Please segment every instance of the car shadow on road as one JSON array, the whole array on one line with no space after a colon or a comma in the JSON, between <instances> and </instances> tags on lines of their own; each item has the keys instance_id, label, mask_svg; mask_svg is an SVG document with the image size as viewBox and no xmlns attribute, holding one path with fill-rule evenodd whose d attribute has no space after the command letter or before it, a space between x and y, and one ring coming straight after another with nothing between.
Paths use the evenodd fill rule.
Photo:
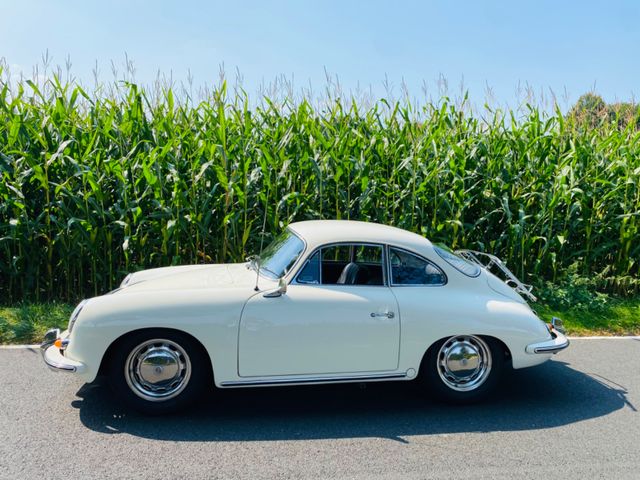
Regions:
<instances>
[{"instance_id":1,"label":"car shadow on road","mask_svg":"<svg viewBox=\"0 0 640 480\"><path fill-rule=\"evenodd\" d=\"M466 432L513 431L551 428L603 416L625 407L636 409L627 399L625 388L598 376L591 376L573 369L563 362L552 361L537 367L508 373L491 399L482 404L467 406L446 405L430 401L413 382L399 382L339 385L216 390L199 406L182 413L161 417L148 417L124 410L111 396L108 387L100 381L85 385L76 393L80 399L72 403L79 410L81 422L89 429L107 434L125 433L143 438L176 441L251 441L325 439L369 437L388 438L407 443L410 436Z\"/></svg>"}]
</instances>

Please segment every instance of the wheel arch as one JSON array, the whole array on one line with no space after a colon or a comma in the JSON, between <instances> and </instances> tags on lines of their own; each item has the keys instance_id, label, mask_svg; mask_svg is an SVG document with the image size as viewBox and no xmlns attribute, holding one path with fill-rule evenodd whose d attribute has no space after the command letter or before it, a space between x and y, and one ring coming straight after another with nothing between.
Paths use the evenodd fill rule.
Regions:
<instances>
[{"instance_id":1,"label":"wheel arch","mask_svg":"<svg viewBox=\"0 0 640 480\"><path fill-rule=\"evenodd\" d=\"M430 354L434 349L439 347L443 342L450 338L454 337L456 335L450 335L441 338L432 343L425 351L422 356L419 367L419 371L417 377L424 375L425 369L425 363ZM505 356L505 362L510 363L512 356L511 352L509 348L504 341L497 337L490 335L476 334L472 334L485 340L488 340L496 342L502 350Z\"/></svg>"},{"instance_id":2,"label":"wheel arch","mask_svg":"<svg viewBox=\"0 0 640 480\"><path fill-rule=\"evenodd\" d=\"M165 333L175 333L189 337L200 350L201 352L209 361L207 365L208 370L212 383L214 383L214 372L213 363L207 350L200 340L188 332L176 328L158 327L148 327L146 328L140 328L128 331L122 334L110 343L102 357L97 375L105 375L110 361L117 347L124 339L133 334L136 334L144 332L152 332L160 334Z\"/></svg>"}]
</instances>

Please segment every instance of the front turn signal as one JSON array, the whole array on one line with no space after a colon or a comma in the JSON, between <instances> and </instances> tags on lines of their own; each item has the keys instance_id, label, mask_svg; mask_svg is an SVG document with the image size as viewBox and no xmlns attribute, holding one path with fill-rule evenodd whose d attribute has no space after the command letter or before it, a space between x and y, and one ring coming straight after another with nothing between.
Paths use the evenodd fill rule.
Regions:
<instances>
[{"instance_id":1,"label":"front turn signal","mask_svg":"<svg viewBox=\"0 0 640 480\"><path fill-rule=\"evenodd\" d=\"M54 343L53 345L57 348L62 350L66 349L67 346L69 342L68 343L68 339L57 338Z\"/></svg>"}]
</instances>

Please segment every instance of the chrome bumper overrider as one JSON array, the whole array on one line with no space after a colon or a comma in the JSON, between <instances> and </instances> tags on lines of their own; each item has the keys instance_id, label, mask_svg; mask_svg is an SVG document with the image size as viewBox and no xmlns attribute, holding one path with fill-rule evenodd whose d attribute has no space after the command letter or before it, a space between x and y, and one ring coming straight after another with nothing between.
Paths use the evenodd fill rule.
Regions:
<instances>
[{"instance_id":1,"label":"chrome bumper overrider","mask_svg":"<svg viewBox=\"0 0 640 480\"><path fill-rule=\"evenodd\" d=\"M554 354L569 347L570 341L563 334L556 330L553 330L551 334L555 336L550 340L529 345L526 348L526 352L532 354Z\"/></svg>"},{"instance_id":2,"label":"chrome bumper overrider","mask_svg":"<svg viewBox=\"0 0 640 480\"><path fill-rule=\"evenodd\" d=\"M59 329L50 329L45 335L44 340L40 347L42 357L45 363L51 370L73 373L78 373L83 371L85 366L81 363L67 358L61 353L59 348L54 345L54 343L61 335Z\"/></svg>"}]
</instances>

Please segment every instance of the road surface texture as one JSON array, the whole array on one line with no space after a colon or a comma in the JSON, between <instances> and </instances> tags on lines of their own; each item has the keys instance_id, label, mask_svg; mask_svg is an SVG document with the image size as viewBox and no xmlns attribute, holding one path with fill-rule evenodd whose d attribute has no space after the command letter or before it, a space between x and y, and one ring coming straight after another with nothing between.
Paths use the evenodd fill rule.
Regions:
<instances>
[{"instance_id":1,"label":"road surface texture","mask_svg":"<svg viewBox=\"0 0 640 480\"><path fill-rule=\"evenodd\" d=\"M640 478L640 345L639 339L573 340L571 347L544 365L507 374L499 392L488 403L467 407L446 406L426 400L411 383L271 388L214 391L204 404L177 416L150 418L122 410L102 381L85 386L74 376L47 371L36 350L0 350L0 477L16 479L55 478L65 479L114 478L192 479L209 478L366 478L555 478L572 479L611 478Z\"/></svg>"}]
</instances>

